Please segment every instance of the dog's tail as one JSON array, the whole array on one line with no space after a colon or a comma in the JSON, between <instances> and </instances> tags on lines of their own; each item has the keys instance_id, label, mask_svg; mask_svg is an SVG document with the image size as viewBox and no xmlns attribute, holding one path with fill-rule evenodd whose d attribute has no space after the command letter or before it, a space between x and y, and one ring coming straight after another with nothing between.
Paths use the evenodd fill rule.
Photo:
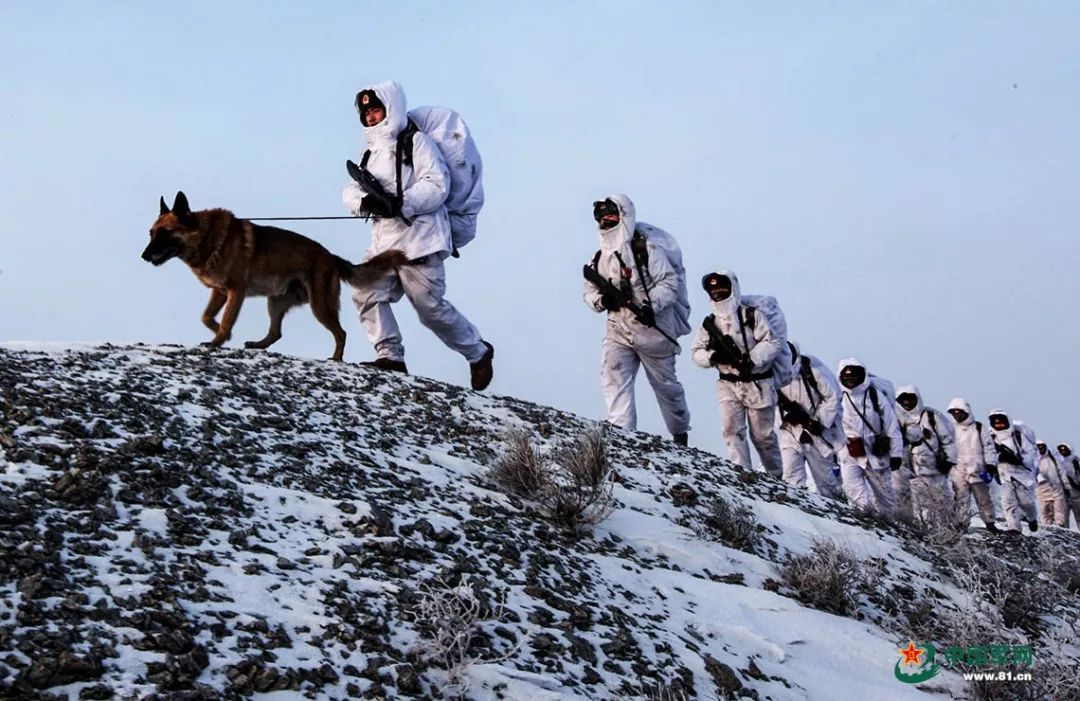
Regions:
<instances>
[{"instance_id":1,"label":"dog's tail","mask_svg":"<svg viewBox=\"0 0 1080 701\"><path fill-rule=\"evenodd\" d=\"M406 265L409 261L403 252L395 248L376 255L363 263L355 264L335 255L334 260L342 279L353 287L366 287L381 277L386 271Z\"/></svg>"}]
</instances>

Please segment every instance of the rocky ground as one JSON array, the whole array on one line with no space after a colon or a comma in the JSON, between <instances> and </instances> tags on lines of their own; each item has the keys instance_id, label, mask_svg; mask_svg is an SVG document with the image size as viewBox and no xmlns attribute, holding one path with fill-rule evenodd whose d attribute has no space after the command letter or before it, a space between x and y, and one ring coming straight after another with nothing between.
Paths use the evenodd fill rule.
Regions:
<instances>
[{"instance_id":1,"label":"rocky ground","mask_svg":"<svg viewBox=\"0 0 1080 701\"><path fill-rule=\"evenodd\" d=\"M944 598L962 596L941 579L932 556L904 544L903 535L849 509L652 435L610 431L611 454L617 470L614 513L596 527L567 532L527 502L504 494L488 477L508 428L527 430L544 452L566 444L591 426L579 417L506 397L488 396L421 378L256 352L106 346L0 348L0 699L211 699L273 694L272 698L756 698L963 698L963 685L951 671L920 687L899 684L891 674L904 633L888 627L896 602L933 589ZM823 537L844 542L881 568L880 592L869 593L854 616L842 617L809 608L780 583L779 563ZM700 538L714 499L743 502L756 513L762 539L744 551ZM471 632L458 654L439 647L440 631L461 623L454 606L470 609Z\"/></svg>"}]
</instances>

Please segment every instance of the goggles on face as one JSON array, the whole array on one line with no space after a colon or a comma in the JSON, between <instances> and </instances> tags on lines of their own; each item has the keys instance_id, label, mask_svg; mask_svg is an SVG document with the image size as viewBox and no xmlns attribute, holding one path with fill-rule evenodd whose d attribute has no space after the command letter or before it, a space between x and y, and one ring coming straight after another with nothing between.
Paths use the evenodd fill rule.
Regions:
<instances>
[{"instance_id":1,"label":"goggles on face","mask_svg":"<svg viewBox=\"0 0 1080 701\"><path fill-rule=\"evenodd\" d=\"M593 202L593 214L595 221L600 222L606 216L612 215L619 216L619 210L617 205L609 199Z\"/></svg>"}]
</instances>

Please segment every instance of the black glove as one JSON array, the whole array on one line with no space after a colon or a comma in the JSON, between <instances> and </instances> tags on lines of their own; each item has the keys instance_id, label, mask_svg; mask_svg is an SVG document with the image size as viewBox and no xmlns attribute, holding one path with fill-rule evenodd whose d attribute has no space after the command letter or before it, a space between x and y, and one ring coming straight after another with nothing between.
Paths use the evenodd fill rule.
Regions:
<instances>
[{"instance_id":1,"label":"black glove","mask_svg":"<svg viewBox=\"0 0 1080 701\"><path fill-rule=\"evenodd\" d=\"M811 419L807 427L808 431L815 436L821 437L825 431L825 427L817 420Z\"/></svg>"},{"instance_id":2,"label":"black glove","mask_svg":"<svg viewBox=\"0 0 1080 701\"><path fill-rule=\"evenodd\" d=\"M401 203L395 196L384 200L369 194L361 198L361 207L377 217L386 218L391 218L397 216L401 211Z\"/></svg>"},{"instance_id":3,"label":"black glove","mask_svg":"<svg viewBox=\"0 0 1080 701\"><path fill-rule=\"evenodd\" d=\"M754 366L753 362L748 355L744 355L737 360L735 364L740 373L741 374L748 375L752 374Z\"/></svg>"},{"instance_id":4,"label":"black glove","mask_svg":"<svg viewBox=\"0 0 1080 701\"><path fill-rule=\"evenodd\" d=\"M955 465L955 463L945 460L939 459L937 462L937 468L941 474L948 475L951 471L951 470Z\"/></svg>"},{"instance_id":5,"label":"black glove","mask_svg":"<svg viewBox=\"0 0 1080 701\"><path fill-rule=\"evenodd\" d=\"M655 327L655 315L651 306L647 303L640 306L640 310L636 318L643 325L649 327Z\"/></svg>"},{"instance_id":6,"label":"black glove","mask_svg":"<svg viewBox=\"0 0 1080 701\"><path fill-rule=\"evenodd\" d=\"M708 349L712 351L710 358L710 362L712 366L725 365L735 365L738 359L733 356L728 348L722 344L714 344L710 338L710 342Z\"/></svg>"},{"instance_id":7,"label":"black glove","mask_svg":"<svg viewBox=\"0 0 1080 701\"><path fill-rule=\"evenodd\" d=\"M809 445L813 443L813 438L809 432L805 430L803 430L800 435L799 440L800 444Z\"/></svg>"},{"instance_id":8,"label":"black glove","mask_svg":"<svg viewBox=\"0 0 1080 701\"><path fill-rule=\"evenodd\" d=\"M601 304L604 309L610 312L617 311L622 308L623 301L620 296L612 292L606 292L601 294Z\"/></svg>"},{"instance_id":9,"label":"black glove","mask_svg":"<svg viewBox=\"0 0 1080 701\"><path fill-rule=\"evenodd\" d=\"M985 467L986 471L990 474L994 481L996 481L1000 486L1001 480L997 465L986 465Z\"/></svg>"},{"instance_id":10,"label":"black glove","mask_svg":"<svg viewBox=\"0 0 1080 701\"><path fill-rule=\"evenodd\" d=\"M900 457L891 457L889 465L891 471L898 471L901 467L903 463L903 459Z\"/></svg>"}]
</instances>

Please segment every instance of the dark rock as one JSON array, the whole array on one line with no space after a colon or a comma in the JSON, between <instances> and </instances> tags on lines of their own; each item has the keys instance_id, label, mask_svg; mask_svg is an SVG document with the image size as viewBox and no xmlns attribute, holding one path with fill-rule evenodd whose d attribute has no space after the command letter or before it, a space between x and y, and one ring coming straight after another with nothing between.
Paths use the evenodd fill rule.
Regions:
<instances>
[{"instance_id":1,"label":"dark rock","mask_svg":"<svg viewBox=\"0 0 1080 701\"><path fill-rule=\"evenodd\" d=\"M423 694L423 690L419 675L415 669L411 664L406 663L396 667L396 673L395 684L398 690L405 694L418 695Z\"/></svg>"},{"instance_id":2,"label":"dark rock","mask_svg":"<svg viewBox=\"0 0 1080 701\"><path fill-rule=\"evenodd\" d=\"M670 492L674 505L678 507L688 507L695 506L698 502L698 493L689 485L681 482L674 485L670 488Z\"/></svg>"},{"instance_id":3,"label":"dark rock","mask_svg":"<svg viewBox=\"0 0 1080 701\"><path fill-rule=\"evenodd\" d=\"M149 456L159 455L165 452L164 439L161 435L149 435L135 438L131 440L122 448L126 452L138 455Z\"/></svg>"},{"instance_id":4,"label":"dark rock","mask_svg":"<svg viewBox=\"0 0 1080 701\"><path fill-rule=\"evenodd\" d=\"M717 695L721 698L732 698L743 688L742 682L731 667L718 661L707 653L703 657L706 670L712 678L716 687Z\"/></svg>"},{"instance_id":5,"label":"dark rock","mask_svg":"<svg viewBox=\"0 0 1080 701\"><path fill-rule=\"evenodd\" d=\"M768 676L763 673L757 665L755 661L752 658L749 662L746 672L751 678L762 680L767 680Z\"/></svg>"},{"instance_id":6,"label":"dark rock","mask_svg":"<svg viewBox=\"0 0 1080 701\"><path fill-rule=\"evenodd\" d=\"M82 701L104 701L113 698L114 692L112 688L106 684L99 683L84 688L80 691L79 698Z\"/></svg>"}]
</instances>

